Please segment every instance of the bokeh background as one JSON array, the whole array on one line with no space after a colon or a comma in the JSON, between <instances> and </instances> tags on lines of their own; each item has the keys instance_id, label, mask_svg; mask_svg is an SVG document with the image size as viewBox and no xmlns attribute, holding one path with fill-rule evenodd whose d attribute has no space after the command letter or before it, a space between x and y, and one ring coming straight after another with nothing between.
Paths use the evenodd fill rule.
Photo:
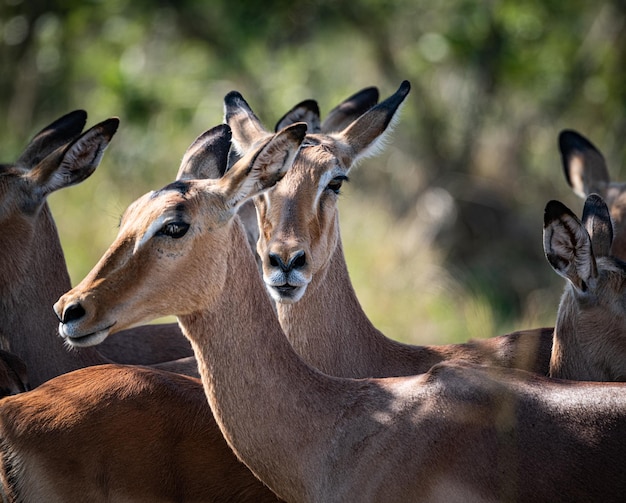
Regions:
<instances>
[{"instance_id":1,"label":"bokeh background","mask_svg":"<svg viewBox=\"0 0 626 503\"><path fill-rule=\"evenodd\" d=\"M613 179L621 179L626 137L626 3L620 0L602 2L547 0L292 0L211 0L0 0L0 153L3 162L13 161L33 134L64 113L81 107L89 112L88 126L112 116L120 116L121 126L97 172L84 183L50 196L74 285L82 279L113 240L121 213L135 197L172 181L184 150L198 134L222 121L222 98L232 88L241 92L268 128L298 101L316 98L323 115L345 98L364 87L377 85L383 98L393 93L404 78L413 84L400 120L383 153L354 170L340 202L342 234L351 275L365 310L379 328L391 337L416 343L459 341L525 328L552 325L563 284L545 260L542 247L542 218L546 201L558 198L579 214L583 203L572 193L563 176L557 144L558 132L569 127L587 136L605 155Z\"/></svg>"}]
</instances>

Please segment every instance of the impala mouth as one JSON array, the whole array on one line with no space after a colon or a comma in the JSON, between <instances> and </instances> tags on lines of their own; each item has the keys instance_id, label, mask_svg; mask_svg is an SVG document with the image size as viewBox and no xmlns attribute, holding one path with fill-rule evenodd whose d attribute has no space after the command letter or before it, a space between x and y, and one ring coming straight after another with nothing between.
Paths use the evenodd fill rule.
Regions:
<instances>
[{"instance_id":1,"label":"impala mouth","mask_svg":"<svg viewBox=\"0 0 626 503\"><path fill-rule=\"evenodd\" d=\"M282 295L290 296L293 292L295 290L300 287L298 287L288 284L283 284L285 285L275 286L273 287Z\"/></svg>"},{"instance_id":2,"label":"impala mouth","mask_svg":"<svg viewBox=\"0 0 626 503\"><path fill-rule=\"evenodd\" d=\"M301 299L306 289L306 285L298 286L292 285L288 283L281 285L268 285L271 297L277 302L284 303L294 303Z\"/></svg>"},{"instance_id":3,"label":"impala mouth","mask_svg":"<svg viewBox=\"0 0 626 503\"><path fill-rule=\"evenodd\" d=\"M59 333L64 340L66 344L72 347L88 347L97 345L101 343L107 338L114 323L102 329L86 334L76 334L69 324L59 323Z\"/></svg>"}]
</instances>

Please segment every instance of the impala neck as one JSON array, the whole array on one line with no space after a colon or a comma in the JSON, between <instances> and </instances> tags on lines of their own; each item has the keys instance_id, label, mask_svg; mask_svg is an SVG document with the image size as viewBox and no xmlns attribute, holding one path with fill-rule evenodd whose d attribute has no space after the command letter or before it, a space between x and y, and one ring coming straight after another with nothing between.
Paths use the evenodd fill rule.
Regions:
<instances>
[{"instance_id":1,"label":"impala neck","mask_svg":"<svg viewBox=\"0 0 626 503\"><path fill-rule=\"evenodd\" d=\"M18 260L11 263L12 270L9 274L14 274L4 286L0 300L2 314L0 324L1 347L18 355L28 363L29 384L34 387L57 375L86 366L104 362L95 349L89 348L71 351L66 348L58 334L58 321L52 307L61 295L72 288L56 227L46 202L36 217L29 236L19 243L19 248L10 254Z\"/></svg>"},{"instance_id":2,"label":"impala neck","mask_svg":"<svg viewBox=\"0 0 626 503\"><path fill-rule=\"evenodd\" d=\"M330 375L356 378L410 375L427 371L434 364L443 359L438 349L403 344L388 338L375 328L363 310L353 288L339 237L334 251L325 268L317 272L300 301L292 304L277 303L277 311L280 323L297 353L311 365Z\"/></svg>"},{"instance_id":3,"label":"impala neck","mask_svg":"<svg viewBox=\"0 0 626 503\"><path fill-rule=\"evenodd\" d=\"M179 323L194 348L206 394L217 421L228 442L242 460L281 497L289 500L307 493L311 498L324 480L311 480L305 485L310 465L325 466L322 456L327 451L344 400L339 382L310 368L296 355L281 329L259 274L240 224L237 220L232 226L232 241L226 257L227 279L216 305L203 312L179 317Z\"/></svg>"},{"instance_id":4,"label":"impala neck","mask_svg":"<svg viewBox=\"0 0 626 503\"><path fill-rule=\"evenodd\" d=\"M614 376L605 357L603 363L594 366L594 349L603 346L600 341L586 341L588 332L592 332L592 336L599 336L604 342L612 339L611 328L597 325L607 314L599 313L595 317L589 316L596 324L593 330L589 330L589 323L582 327L579 311L575 298L574 293L567 290L573 288L568 284L559 304L556 323L553 335L553 344L550 362L550 377L590 381L608 381L621 380L625 376Z\"/></svg>"}]
</instances>

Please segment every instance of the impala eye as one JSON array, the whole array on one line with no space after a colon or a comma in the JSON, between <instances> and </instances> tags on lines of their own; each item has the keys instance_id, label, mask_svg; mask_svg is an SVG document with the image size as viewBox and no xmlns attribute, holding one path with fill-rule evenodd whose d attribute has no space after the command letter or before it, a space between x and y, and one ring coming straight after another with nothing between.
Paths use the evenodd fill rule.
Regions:
<instances>
[{"instance_id":1,"label":"impala eye","mask_svg":"<svg viewBox=\"0 0 626 503\"><path fill-rule=\"evenodd\" d=\"M330 190L336 194L339 194L341 188L344 181L348 181L348 177L342 175L336 177L327 185L327 189Z\"/></svg>"},{"instance_id":2,"label":"impala eye","mask_svg":"<svg viewBox=\"0 0 626 503\"><path fill-rule=\"evenodd\" d=\"M183 237L189 229L190 225L184 222L171 222L164 225L157 233L157 235L162 235L170 237L176 239Z\"/></svg>"}]
</instances>

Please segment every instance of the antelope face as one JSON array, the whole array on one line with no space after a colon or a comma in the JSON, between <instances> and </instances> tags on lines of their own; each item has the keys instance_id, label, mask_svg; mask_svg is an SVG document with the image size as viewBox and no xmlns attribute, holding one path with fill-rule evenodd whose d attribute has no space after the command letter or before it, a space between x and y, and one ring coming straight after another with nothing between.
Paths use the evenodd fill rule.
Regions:
<instances>
[{"instance_id":1,"label":"antelope face","mask_svg":"<svg viewBox=\"0 0 626 503\"><path fill-rule=\"evenodd\" d=\"M210 173L224 173L230 144L230 129L225 125L218 126L200 136L190 147L183 158L178 180L158 191L147 194L129 206L122 219L118 236L107 252L84 280L55 304L54 309L60 321L59 332L71 346L88 346L100 343L111 333L167 315L186 315L209 309L223 290L227 274L225 252L229 248L233 218L239 207L251 198L274 186L291 166L306 133L306 124L299 123L287 127L267 139L255 150L246 155L219 179L192 179Z\"/></svg>"},{"instance_id":2,"label":"antelope face","mask_svg":"<svg viewBox=\"0 0 626 503\"><path fill-rule=\"evenodd\" d=\"M69 345L77 347L94 345L101 342L111 333L167 315L185 315L211 303L224 281L226 273L210 261L202 260L203 256L213 256L224 246L227 238L226 224L234 212L227 207L219 194L210 190L215 180L182 180L173 183L158 191L147 194L130 205L122 219L119 234L107 252L84 280L72 290L61 297L54 307L60 321L59 332ZM204 292L202 296L186 294L191 290Z\"/></svg>"},{"instance_id":3,"label":"antelope face","mask_svg":"<svg viewBox=\"0 0 626 503\"><path fill-rule=\"evenodd\" d=\"M258 215L260 234L256 249L262 261L263 279L270 294L275 301L285 303L295 303L301 299L313 277L326 265L338 243L338 219L337 200L342 184L347 178L348 170L336 153L338 147L330 138L323 135L307 135L293 166L282 180L271 190L255 199Z\"/></svg>"},{"instance_id":4,"label":"antelope face","mask_svg":"<svg viewBox=\"0 0 626 503\"><path fill-rule=\"evenodd\" d=\"M331 112L329 122L319 125L317 105L309 101L295 107L279 122L278 127L294 120L306 119L313 131L321 131L327 134L308 134L289 174L270 194L256 200L260 232L257 249L262 261L263 278L271 295L277 302L294 303L301 299L312 279L330 259L338 243L337 195L351 168L358 160L375 154L383 144L385 136L398 116L398 112L410 89L409 81L404 81L393 95L372 108L366 109L377 101L378 92L370 88L358 93ZM239 151L246 152L269 135L240 93L230 93L225 98L225 121L232 127L234 144Z\"/></svg>"}]
</instances>

